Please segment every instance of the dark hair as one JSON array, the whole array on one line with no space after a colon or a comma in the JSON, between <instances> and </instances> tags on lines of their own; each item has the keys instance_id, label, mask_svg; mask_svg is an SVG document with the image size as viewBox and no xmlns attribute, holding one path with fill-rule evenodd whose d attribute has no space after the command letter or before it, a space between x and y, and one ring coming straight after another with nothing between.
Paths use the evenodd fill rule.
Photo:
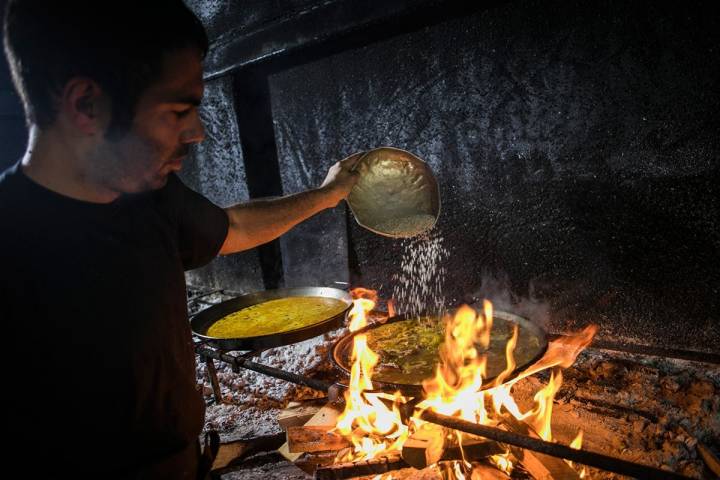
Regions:
<instances>
[{"instance_id":1,"label":"dark hair","mask_svg":"<svg viewBox=\"0 0 720 480\"><path fill-rule=\"evenodd\" d=\"M57 99L69 79L75 76L86 76L96 81L112 100L112 119L109 131L116 137L127 131L132 123L137 102L144 90L161 77L163 57L167 53L181 48L196 47L205 55L208 48L208 40L203 26L194 14L179 0L129 0L108 2L96 0L10 0L6 6L4 30L5 49L14 82L25 108L27 122L45 128L53 123L57 114Z\"/></svg>"}]
</instances>

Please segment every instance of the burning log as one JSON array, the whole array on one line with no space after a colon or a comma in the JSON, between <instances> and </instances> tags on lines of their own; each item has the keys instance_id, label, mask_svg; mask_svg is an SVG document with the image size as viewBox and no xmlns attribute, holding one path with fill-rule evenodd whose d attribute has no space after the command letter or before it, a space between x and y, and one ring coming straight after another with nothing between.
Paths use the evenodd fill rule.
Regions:
<instances>
[{"instance_id":1,"label":"burning log","mask_svg":"<svg viewBox=\"0 0 720 480\"><path fill-rule=\"evenodd\" d=\"M313 452L332 450L337 450L349 446L350 442L344 437L333 432L334 427L324 426L304 426L296 427L288 427L287 432L288 449L290 453Z\"/></svg>"},{"instance_id":2,"label":"burning log","mask_svg":"<svg viewBox=\"0 0 720 480\"><path fill-rule=\"evenodd\" d=\"M564 459L616 473L637 478L656 479L686 479L690 478L682 475L648 466L627 461L593 452L576 449L563 445L548 442L492 427L478 424L436 413L426 409L420 416L423 420L468 433L529 450Z\"/></svg>"},{"instance_id":3,"label":"burning log","mask_svg":"<svg viewBox=\"0 0 720 480\"><path fill-rule=\"evenodd\" d=\"M315 480L337 480L369 475L376 475L399 469L408 467L408 464L399 456L394 455L362 461L336 464L325 467L318 468L315 473Z\"/></svg>"},{"instance_id":4,"label":"burning log","mask_svg":"<svg viewBox=\"0 0 720 480\"><path fill-rule=\"evenodd\" d=\"M574 480L580 478L579 474L566 462L562 459L512 446L510 448L512 453L535 479L540 480ZM531 438L540 439L536 432L523 422L519 421L510 415L504 415L503 420L504 424L508 427L511 432L527 436Z\"/></svg>"},{"instance_id":5,"label":"burning log","mask_svg":"<svg viewBox=\"0 0 720 480\"><path fill-rule=\"evenodd\" d=\"M303 426L292 426L287 428L287 435L288 449L290 453L309 452L314 452L328 450L338 450L349 445L349 441L342 436L333 432L335 428L340 411L334 405L328 404L317 411L307 423Z\"/></svg>"},{"instance_id":6,"label":"burning log","mask_svg":"<svg viewBox=\"0 0 720 480\"><path fill-rule=\"evenodd\" d=\"M440 460L460 460L464 459L470 462L482 460L491 456L506 452L497 442L486 440L488 439L463 434L461 446L456 443L447 448Z\"/></svg>"},{"instance_id":7,"label":"burning log","mask_svg":"<svg viewBox=\"0 0 720 480\"><path fill-rule=\"evenodd\" d=\"M508 480L512 478L494 466L479 464L473 464L473 469L471 479L474 480Z\"/></svg>"},{"instance_id":8,"label":"burning log","mask_svg":"<svg viewBox=\"0 0 720 480\"><path fill-rule=\"evenodd\" d=\"M457 460L476 461L505 452L496 442L492 442L485 439L463 434L461 446L451 437L455 435L442 427L429 423L425 423L405 441L402 450L402 457L408 464L417 469L422 469L439 461Z\"/></svg>"},{"instance_id":9,"label":"burning log","mask_svg":"<svg viewBox=\"0 0 720 480\"><path fill-rule=\"evenodd\" d=\"M423 425L404 442L402 449L402 458L410 465L415 468L420 469L424 468L439 461L445 452L448 434L447 429L437 425L428 423Z\"/></svg>"}]
</instances>

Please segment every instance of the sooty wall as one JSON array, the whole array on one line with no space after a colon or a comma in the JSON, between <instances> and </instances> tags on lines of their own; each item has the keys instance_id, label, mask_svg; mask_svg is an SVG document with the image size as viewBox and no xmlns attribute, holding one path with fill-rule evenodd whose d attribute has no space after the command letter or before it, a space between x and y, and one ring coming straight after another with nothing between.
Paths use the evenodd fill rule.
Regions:
<instances>
[{"instance_id":1,"label":"sooty wall","mask_svg":"<svg viewBox=\"0 0 720 480\"><path fill-rule=\"evenodd\" d=\"M355 151L387 144L410 150L430 163L440 182L443 207L437 228L449 251L445 292L450 305L479 298L490 290L507 289L515 298L533 297L522 305L541 305L549 330L564 330L592 322L600 324L602 338L717 352L720 341L720 226L720 139L719 117L720 43L718 21L708 4L657 5L652 2L580 2L516 1L480 9L475 13L283 69L273 69L268 80L279 167L285 193L318 184L331 162ZM390 276L400 267L401 242L378 237L358 227L341 207L290 233L281 241L285 282L310 284L350 278L352 282L391 293Z\"/></svg>"}]
</instances>

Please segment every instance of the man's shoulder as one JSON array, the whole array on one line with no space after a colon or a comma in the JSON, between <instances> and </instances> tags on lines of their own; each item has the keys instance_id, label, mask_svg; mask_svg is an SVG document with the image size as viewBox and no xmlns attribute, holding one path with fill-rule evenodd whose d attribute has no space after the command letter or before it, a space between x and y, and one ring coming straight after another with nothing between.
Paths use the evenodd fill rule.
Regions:
<instances>
[{"instance_id":1,"label":"man's shoulder","mask_svg":"<svg viewBox=\"0 0 720 480\"><path fill-rule=\"evenodd\" d=\"M19 162L17 162L12 165L6 168L0 170L0 188L5 190L8 188L7 186L17 174L19 167Z\"/></svg>"},{"instance_id":2,"label":"man's shoulder","mask_svg":"<svg viewBox=\"0 0 720 480\"><path fill-rule=\"evenodd\" d=\"M45 215L36 190L21 170L18 163L0 172L0 227L5 233L7 230L22 231L26 230L38 216Z\"/></svg>"},{"instance_id":3,"label":"man's shoulder","mask_svg":"<svg viewBox=\"0 0 720 480\"><path fill-rule=\"evenodd\" d=\"M17 191L16 178L18 174L18 168L19 164L16 163L0 172L0 212L9 206L9 202L12 197L17 195Z\"/></svg>"}]
</instances>

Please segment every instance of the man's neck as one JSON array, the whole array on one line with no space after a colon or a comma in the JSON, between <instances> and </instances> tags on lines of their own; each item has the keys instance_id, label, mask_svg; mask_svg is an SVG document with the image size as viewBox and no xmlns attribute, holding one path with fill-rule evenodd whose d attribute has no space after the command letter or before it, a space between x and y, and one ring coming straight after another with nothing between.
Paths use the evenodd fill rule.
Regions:
<instances>
[{"instance_id":1,"label":"man's neck","mask_svg":"<svg viewBox=\"0 0 720 480\"><path fill-rule=\"evenodd\" d=\"M93 177L89 166L90 160L83 150L59 132L51 128L43 131L32 125L30 130L28 146L21 163L22 172L31 179L42 186L65 196L84 201L95 203L109 203L116 199L120 194L106 188Z\"/></svg>"}]
</instances>

